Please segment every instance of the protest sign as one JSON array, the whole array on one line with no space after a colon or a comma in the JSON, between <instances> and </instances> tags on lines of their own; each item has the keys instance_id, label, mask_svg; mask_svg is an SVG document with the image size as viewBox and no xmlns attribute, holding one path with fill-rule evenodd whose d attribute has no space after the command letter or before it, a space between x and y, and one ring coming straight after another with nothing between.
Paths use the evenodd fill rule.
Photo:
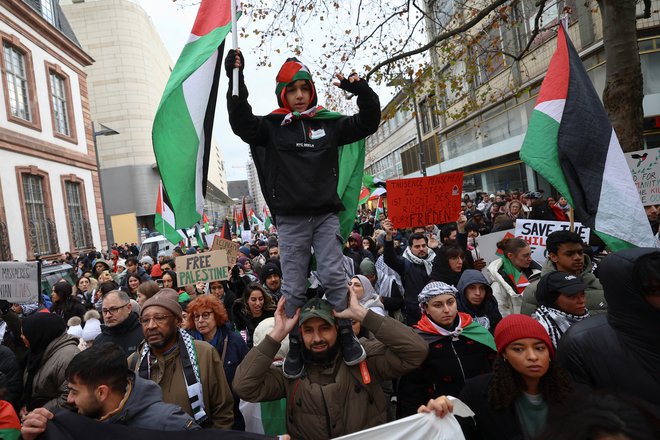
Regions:
<instances>
[{"instance_id":1,"label":"protest sign","mask_svg":"<svg viewBox=\"0 0 660 440\"><path fill-rule=\"evenodd\" d=\"M192 285L198 282L204 282L208 283L214 281L227 279L229 275L227 252L223 250L183 256L176 258L177 279L179 287L188 285Z\"/></svg>"},{"instance_id":2,"label":"protest sign","mask_svg":"<svg viewBox=\"0 0 660 440\"><path fill-rule=\"evenodd\" d=\"M561 230L570 230L570 222L548 221L540 220L518 219L516 221L515 236L522 238L529 243L532 250L532 259L541 265L546 261L546 241L548 236L553 232ZM590 229L578 222L574 222L574 231L581 237L584 242L588 242L590 237Z\"/></svg>"},{"instance_id":3,"label":"protest sign","mask_svg":"<svg viewBox=\"0 0 660 440\"><path fill-rule=\"evenodd\" d=\"M389 216L395 228L404 228L452 222L456 221L460 212L463 172L453 172L428 177L388 180L387 185Z\"/></svg>"},{"instance_id":4,"label":"protest sign","mask_svg":"<svg viewBox=\"0 0 660 440\"><path fill-rule=\"evenodd\" d=\"M655 149L643 150L633 152L625 153L626 159L632 174L633 179L641 199L643 206L655 205L660 204L660 147Z\"/></svg>"},{"instance_id":5,"label":"protest sign","mask_svg":"<svg viewBox=\"0 0 660 440\"><path fill-rule=\"evenodd\" d=\"M245 230L241 232L241 240L243 243L252 241L252 232L249 230Z\"/></svg>"},{"instance_id":6,"label":"protest sign","mask_svg":"<svg viewBox=\"0 0 660 440\"><path fill-rule=\"evenodd\" d=\"M514 229L499 231L476 237L476 248L478 257L483 258L486 263L489 264L500 257L501 252L498 252L497 243L508 237L514 237Z\"/></svg>"},{"instance_id":7,"label":"protest sign","mask_svg":"<svg viewBox=\"0 0 660 440\"><path fill-rule=\"evenodd\" d=\"M230 240L225 239L218 235L219 236L215 236L211 249L213 251L223 251L227 252L227 258L229 263L232 264L235 262L239 252L239 244Z\"/></svg>"},{"instance_id":8,"label":"protest sign","mask_svg":"<svg viewBox=\"0 0 660 440\"><path fill-rule=\"evenodd\" d=\"M38 262L0 262L0 299L13 303L20 303L18 304L38 302L40 289L39 283L38 266Z\"/></svg>"}]
</instances>

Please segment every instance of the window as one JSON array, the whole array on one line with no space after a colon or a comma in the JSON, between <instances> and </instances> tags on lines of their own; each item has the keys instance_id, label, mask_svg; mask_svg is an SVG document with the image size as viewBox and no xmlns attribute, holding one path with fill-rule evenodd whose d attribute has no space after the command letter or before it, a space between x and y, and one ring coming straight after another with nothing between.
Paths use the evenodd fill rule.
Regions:
<instances>
[{"instance_id":1,"label":"window","mask_svg":"<svg viewBox=\"0 0 660 440\"><path fill-rule=\"evenodd\" d=\"M25 56L14 47L5 42L4 49L6 74L8 86L8 98L10 103L11 115L31 122L31 116L29 100L29 94L28 83L25 65Z\"/></svg>"},{"instance_id":2,"label":"window","mask_svg":"<svg viewBox=\"0 0 660 440\"><path fill-rule=\"evenodd\" d=\"M423 133L427 133L431 130L430 113L429 104L427 99L423 99L419 104L418 108L420 113L418 116L421 123Z\"/></svg>"},{"instance_id":3,"label":"window","mask_svg":"<svg viewBox=\"0 0 660 440\"><path fill-rule=\"evenodd\" d=\"M491 79L495 77L505 66L505 60L502 52L503 48L503 41L499 26L491 25L489 29L484 29L472 44L470 50L474 64L474 70L473 75L475 89L485 84Z\"/></svg>"},{"instance_id":4,"label":"window","mask_svg":"<svg viewBox=\"0 0 660 440\"><path fill-rule=\"evenodd\" d=\"M69 136L70 135L69 120L67 109L67 99L65 91L65 79L55 73L50 74L51 93L54 119L56 132Z\"/></svg>"},{"instance_id":5,"label":"window","mask_svg":"<svg viewBox=\"0 0 660 440\"><path fill-rule=\"evenodd\" d=\"M59 253L56 228L53 215L48 174L34 167L19 168L16 169L19 181L19 195L21 199L23 210L24 228L26 235L28 254L34 256L38 255L42 256L51 255Z\"/></svg>"},{"instance_id":6,"label":"window","mask_svg":"<svg viewBox=\"0 0 660 440\"><path fill-rule=\"evenodd\" d=\"M0 54L2 65L2 77L7 117L9 121L40 130L40 125L35 86L34 73L30 52L16 37L0 32L0 36L2 40L2 50Z\"/></svg>"},{"instance_id":7,"label":"window","mask_svg":"<svg viewBox=\"0 0 660 440\"><path fill-rule=\"evenodd\" d=\"M49 82L48 86L50 97L51 116L54 136L60 138L73 142L77 142L72 102L70 81L68 75L63 71L61 67L46 62L46 69Z\"/></svg>"},{"instance_id":8,"label":"window","mask_svg":"<svg viewBox=\"0 0 660 440\"><path fill-rule=\"evenodd\" d=\"M55 17L53 5L52 0L40 0L41 14L45 20L51 24L55 25Z\"/></svg>"},{"instance_id":9,"label":"window","mask_svg":"<svg viewBox=\"0 0 660 440\"><path fill-rule=\"evenodd\" d=\"M84 189L84 182L80 179L74 176L67 176L62 178L66 207L66 211L69 227L69 232L70 246L78 250L90 248L93 245L91 231L91 227L89 222Z\"/></svg>"}]
</instances>

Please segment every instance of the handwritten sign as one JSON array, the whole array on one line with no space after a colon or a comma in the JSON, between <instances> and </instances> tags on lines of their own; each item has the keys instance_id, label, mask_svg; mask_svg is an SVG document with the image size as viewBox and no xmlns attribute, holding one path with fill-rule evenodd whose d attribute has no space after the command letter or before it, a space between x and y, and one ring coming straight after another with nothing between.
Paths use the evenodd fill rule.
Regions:
<instances>
[{"instance_id":1,"label":"handwritten sign","mask_svg":"<svg viewBox=\"0 0 660 440\"><path fill-rule=\"evenodd\" d=\"M233 265L237 258L239 251L239 244L230 240L225 239L220 236L215 236L213 242L211 249L213 251L223 251L227 252L227 258L229 263Z\"/></svg>"},{"instance_id":2,"label":"handwritten sign","mask_svg":"<svg viewBox=\"0 0 660 440\"><path fill-rule=\"evenodd\" d=\"M660 204L660 147L655 149L643 150L627 153L625 153L626 159L632 174L633 180L637 188L643 206L655 205Z\"/></svg>"},{"instance_id":3,"label":"handwritten sign","mask_svg":"<svg viewBox=\"0 0 660 440\"><path fill-rule=\"evenodd\" d=\"M389 216L395 228L404 228L447 223L456 221L460 212L463 177L463 172L453 172L427 177L391 180L387 181Z\"/></svg>"},{"instance_id":4,"label":"handwritten sign","mask_svg":"<svg viewBox=\"0 0 660 440\"><path fill-rule=\"evenodd\" d=\"M540 220L516 219L515 236L522 238L528 242L532 251L532 259L542 265L546 259L546 241L548 236L553 232L561 230L570 230L570 222L546 221ZM574 231L581 237L584 242L588 242L590 237L590 229L578 222L574 222Z\"/></svg>"},{"instance_id":5,"label":"handwritten sign","mask_svg":"<svg viewBox=\"0 0 660 440\"><path fill-rule=\"evenodd\" d=\"M13 303L29 303L38 301L40 289L38 271L38 262L0 262L0 299Z\"/></svg>"},{"instance_id":6,"label":"handwritten sign","mask_svg":"<svg viewBox=\"0 0 660 440\"><path fill-rule=\"evenodd\" d=\"M227 252L223 250L221 251L212 251L199 254L187 255L176 258L177 280L179 286L193 285L199 282L204 282L208 283L214 281L227 279L229 275L227 256Z\"/></svg>"}]
</instances>

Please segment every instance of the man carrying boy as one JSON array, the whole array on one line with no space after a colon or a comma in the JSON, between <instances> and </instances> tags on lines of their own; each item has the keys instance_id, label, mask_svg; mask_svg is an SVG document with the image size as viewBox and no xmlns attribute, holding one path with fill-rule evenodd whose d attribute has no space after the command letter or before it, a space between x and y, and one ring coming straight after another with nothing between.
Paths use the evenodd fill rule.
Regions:
<instances>
[{"instance_id":1,"label":"man carrying boy","mask_svg":"<svg viewBox=\"0 0 660 440\"><path fill-rule=\"evenodd\" d=\"M280 108L265 116L255 116L247 101L248 93L243 77L244 60L241 52L232 50L228 54L225 65L230 81L228 96L228 110L230 123L235 134L250 145L263 193L277 224L280 246L280 259L283 275L282 293L286 300L286 315L291 319L306 302L307 271L312 247L317 261L318 274L328 300L338 313L347 307L347 279L343 271L341 246L344 240L341 236L338 212L346 209L338 194L339 172L339 148L362 139L376 131L380 121L380 105L378 97L365 81L354 74L346 78L337 73L338 87L357 96L359 113L349 117L335 114L317 105L317 94L309 69L294 57L286 60L276 78L276 95ZM365 359L366 353L353 334L350 320L340 318L338 326L344 361L349 365L355 365ZM297 326L290 332L290 350L283 365L283 373L288 379L301 376L304 365L300 333ZM234 68L239 68L239 96L231 97L232 82L231 75Z\"/></svg>"}]
</instances>

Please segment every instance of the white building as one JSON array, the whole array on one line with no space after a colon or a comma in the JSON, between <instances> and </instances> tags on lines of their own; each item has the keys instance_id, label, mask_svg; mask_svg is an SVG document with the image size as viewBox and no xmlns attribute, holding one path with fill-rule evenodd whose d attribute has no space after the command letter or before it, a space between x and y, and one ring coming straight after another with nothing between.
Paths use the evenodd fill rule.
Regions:
<instances>
[{"instance_id":1,"label":"white building","mask_svg":"<svg viewBox=\"0 0 660 440\"><path fill-rule=\"evenodd\" d=\"M164 89L174 65L151 19L137 2L129 0L60 0L64 11L83 47L96 61L88 69L90 88L90 109L98 134L101 123L119 134L109 136L96 136L106 217L108 221L110 240L118 242L136 242L138 228L146 227L153 229L159 178L152 143L152 125ZM223 157L217 143L213 142L209 162L206 214L213 223L222 205L229 203Z\"/></svg>"},{"instance_id":2,"label":"white building","mask_svg":"<svg viewBox=\"0 0 660 440\"><path fill-rule=\"evenodd\" d=\"M55 0L0 0L1 77L0 98L0 260L30 260L40 255L43 259L59 257L63 251L80 252L94 247L100 248L105 239L102 208L100 200L98 168L92 135L86 69L94 61L80 46Z\"/></svg>"}]
</instances>

